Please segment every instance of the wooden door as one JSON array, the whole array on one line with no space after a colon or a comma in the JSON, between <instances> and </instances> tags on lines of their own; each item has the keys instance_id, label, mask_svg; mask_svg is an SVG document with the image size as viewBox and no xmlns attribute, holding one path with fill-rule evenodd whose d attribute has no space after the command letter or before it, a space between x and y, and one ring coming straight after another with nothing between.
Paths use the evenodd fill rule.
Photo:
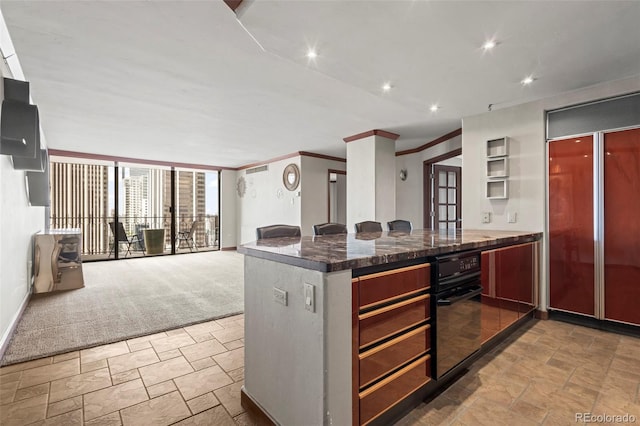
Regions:
<instances>
[{"instance_id":1,"label":"wooden door","mask_svg":"<svg viewBox=\"0 0 640 426\"><path fill-rule=\"evenodd\" d=\"M605 318L640 325L640 309L638 305L640 298L640 129L625 130L604 134L604 272Z\"/></svg>"},{"instance_id":2,"label":"wooden door","mask_svg":"<svg viewBox=\"0 0 640 426\"><path fill-rule=\"evenodd\" d=\"M453 230L462 226L461 217L461 167L451 166L433 165L433 177L434 199L433 207L434 229L441 230Z\"/></svg>"},{"instance_id":3,"label":"wooden door","mask_svg":"<svg viewBox=\"0 0 640 426\"><path fill-rule=\"evenodd\" d=\"M590 315L594 315L595 310L594 289L595 281L594 260L593 169L593 136L583 137L552 141L549 145L549 239L550 307L567 311Z\"/></svg>"}]
</instances>

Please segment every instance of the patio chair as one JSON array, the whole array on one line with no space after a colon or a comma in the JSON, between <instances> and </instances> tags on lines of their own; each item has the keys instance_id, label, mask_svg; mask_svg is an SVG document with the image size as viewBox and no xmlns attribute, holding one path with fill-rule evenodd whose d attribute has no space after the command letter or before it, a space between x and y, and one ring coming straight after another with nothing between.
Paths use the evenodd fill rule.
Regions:
<instances>
[{"instance_id":1,"label":"patio chair","mask_svg":"<svg viewBox=\"0 0 640 426\"><path fill-rule=\"evenodd\" d=\"M197 221L193 221L189 230L187 231L181 231L177 233L176 244L176 249L180 248L183 242L185 242L189 248L192 253L194 248L198 252L197 246L194 240L195 229L197 225Z\"/></svg>"},{"instance_id":2,"label":"patio chair","mask_svg":"<svg viewBox=\"0 0 640 426\"><path fill-rule=\"evenodd\" d=\"M108 257L110 257L112 252L114 252L115 247L121 244L127 244L127 250L125 254L125 259L131 252L131 248L134 244L134 249L138 247L142 248L143 254L147 254L145 252L144 246L141 245L141 241L137 235L127 236L127 235L122 222L117 222L117 233L116 230L116 226L115 222L109 222L110 228L114 236L114 240L109 253Z\"/></svg>"}]
</instances>

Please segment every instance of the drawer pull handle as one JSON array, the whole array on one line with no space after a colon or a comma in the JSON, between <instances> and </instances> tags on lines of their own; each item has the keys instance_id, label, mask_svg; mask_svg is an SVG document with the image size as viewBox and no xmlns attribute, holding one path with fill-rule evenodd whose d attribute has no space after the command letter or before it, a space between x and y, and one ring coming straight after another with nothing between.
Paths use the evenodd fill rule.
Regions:
<instances>
[{"instance_id":1,"label":"drawer pull handle","mask_svg":"<svg viewBox=\"0 0 640 426\"><path fill-rule=\"evenodd\" d=\"M418 302L428 299L430 297L429 293L418 297L406 300L392 305L386 306L382 308L359 315L359 319L362 320L396 309Z\"/></svg>"}]
</instances>

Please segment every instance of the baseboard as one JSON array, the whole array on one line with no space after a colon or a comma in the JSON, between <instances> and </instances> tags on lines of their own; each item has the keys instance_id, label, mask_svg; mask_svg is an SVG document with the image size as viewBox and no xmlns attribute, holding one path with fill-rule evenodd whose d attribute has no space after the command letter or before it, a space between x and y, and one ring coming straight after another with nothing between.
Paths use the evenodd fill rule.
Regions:
<instances>
[{"instance_id":1,"label":"baseboard","mask_svg":"<svg viewBox=\"0 0 640 426\"><path fill-rule=\"evenodd\" d=\"M231 247L224 247L219 250L223 251L236 251L237 249L236 245Z\"/></svg>"},{"instance_id":2,"label":"baseboard","mask_svg":"<svg viewBox=\"0 0 640 426\"><path fill-rule=\"evenodd\" d=\"M254 423L259 426L276 426L278 423L273 419L269 415L251 396L246 393L244 386L241 386L241 405L247 412L252 419Z\"/></svg>"},{"instance_id":3,"label":"baseboard","mask_svg":"<svg viewBox=\"0 0 640 426\"><path fill-rule=\"evenodd\" d=\"M536 319L547 320L549 319L549 313L548 311L536 310L534 315Z\"/></svg>"},{"instance_id":4,"label":"baseboard","mask_svg":"<svg viewBox=\"0 0 640 426\"><path fill-rule=\"evenodd\" d=\"M0 361L2 359L17 325L23 313L27 306L31 296L31 290L25 296L19 309L12 318L9 326L3 335L0 341Z\"/></svg>"},{"instance_id":5,"label":"baseboard","mask_svg":"<svg viewBox=\"0 0 640 426\"><path fill-rule=\"evenodd\" d=\"M552 310L550 314L551 319L591 328L597 329L614 333L627 335L635 337L640 337L640 326L603 319L603 320L598 319L588 316L562 311Z\"/></svg>"}]
</instances>

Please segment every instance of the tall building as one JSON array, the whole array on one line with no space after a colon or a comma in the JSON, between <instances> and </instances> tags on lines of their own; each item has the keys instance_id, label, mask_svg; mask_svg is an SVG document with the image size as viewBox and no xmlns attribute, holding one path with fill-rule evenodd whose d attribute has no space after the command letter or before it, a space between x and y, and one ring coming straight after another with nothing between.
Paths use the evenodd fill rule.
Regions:
<instances>
[{"instance_id":1,"label":"tall building","mask_svg":"<svg viewBox=\"0 0 640 426\"><path fill-rule=\"evenodd\" d=\"M51 202L50 212L51 228L81 228L83 237L83 252L87 254L96 254L107 251L109 242L109 208L108 177L109 167L100 165L68 163L51 161L50 168Z\"/></svg>"},{"instance_id":2,"label":"tall building","mask_svg":"<svg viewBox=\"0 0 640 426\"><path fill-rule=\"evenodd\" d=\"M120 218L123 223L128 234L136 233L137 229L135 227L137 224L146 223L148 214L148 175L136 175L127 177L123 179L124 198L124 210L120 214Z\"/></svg>"},{"instance_id":3,"label":"tall building","mask_svg":"<svg viewBox=\"0 0 640 426\"><path fill-rule=\"evenodd\" d=\"M170 216L165 216L164 211L165 204L170 204L170 197L165 199L164 186L164 175L170 175L170 172L166 170L156 169L149 169L149 179L147 205L150 227L155 228L169 228L170 224Z\"/></svg>"},{"instance_id":4,"label":"tall building","mask_svg":"<svg viewBox=\"0 0 640 426\"><path fill-rule=\"evenodd\" d=\"M208 246L206 219L206 195L205 172L199 172L177 171L176 176L177 183L176 190L176 232L181 231L189 231L194 219L198 222L196 226L196 231L194 236L194 240L197 246L201 247ZM167 202L165 203L164 214L168 217L172 216L169 209L171 197L170 173L165 175L165 184L164 191Z\"/></svg>"}]
</instances>

